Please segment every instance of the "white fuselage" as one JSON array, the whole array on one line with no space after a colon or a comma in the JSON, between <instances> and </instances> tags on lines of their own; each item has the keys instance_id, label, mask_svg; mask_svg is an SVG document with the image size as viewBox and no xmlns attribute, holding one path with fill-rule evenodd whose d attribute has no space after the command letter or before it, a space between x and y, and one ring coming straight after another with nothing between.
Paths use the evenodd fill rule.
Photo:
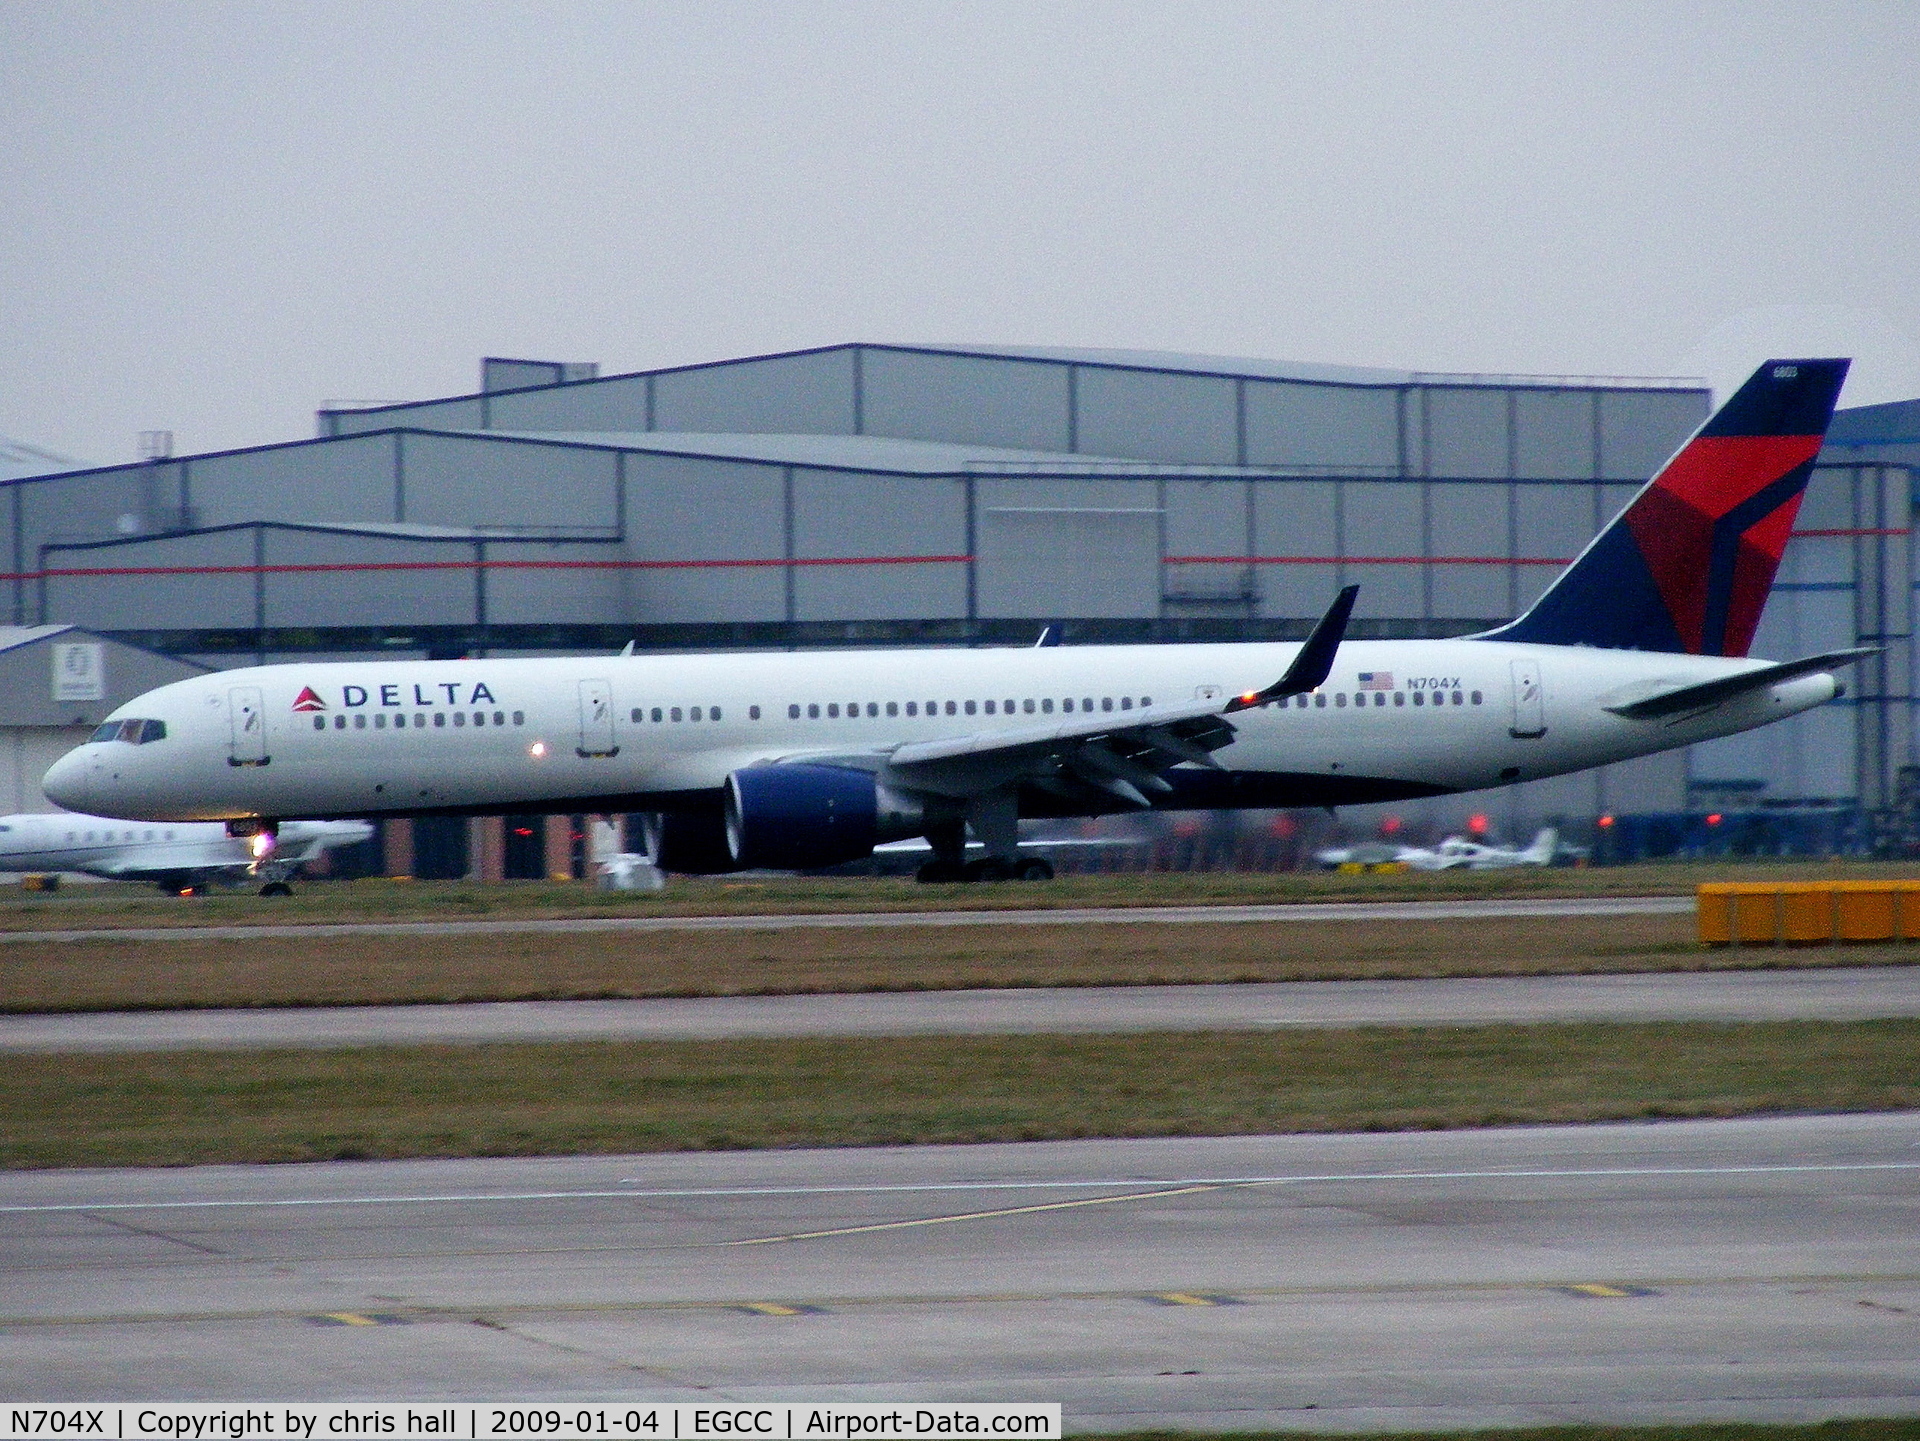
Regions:
<instances>
[{"instance_id":1,"label":"white fuselage","mask_svg":"<svg viewBox=\"0 0 1920 1441\"><path fill-rule=\"evenodd\" d=\"M187 821L132 821L96 815L61 812L18 814L0 817L0 872L71 872L113 879L139 879L162 875L197 875L245 871L261 859L248 838L230 836L222 823ZM281 824L272 855L281 862L310 860L326 850L370 839L374 828L359 821L292 821Z\"/></svg>"},{"instance_id":2,"label":"white fuselage","mask_svg":"<svg viewBox=\"0 0 1920 1441\"><path fill-rule=\"evenodd\" d=\"M1283 672L1299 647L1278 643L289 664L219 672L163 686L114 713L164 722L164 739L96 741L71 752L49 771L44 789L61 803L115 817L183 821L469 810L647 808L647 802L718 790L732 771L761 761L865 755L885 782L887 753L899 745L1115 717L1258 690ZM1837 690L1825 672L1755 690L1678 719L1627 719L1602 708L1611 697L1652 682L1691 683L1760 668L1760 661L1470 640L1348 641L1316 694L1229 715L1236 737L1213 758L1234 776L1299 779L1302 800L1287 802L1283 783L1238 804L1343 803L1322 798L1469 790L1583 769L1750 728L1823 704ZM1169 774L1206 774L1189 763Z\"/></svg>"}]
</instances>

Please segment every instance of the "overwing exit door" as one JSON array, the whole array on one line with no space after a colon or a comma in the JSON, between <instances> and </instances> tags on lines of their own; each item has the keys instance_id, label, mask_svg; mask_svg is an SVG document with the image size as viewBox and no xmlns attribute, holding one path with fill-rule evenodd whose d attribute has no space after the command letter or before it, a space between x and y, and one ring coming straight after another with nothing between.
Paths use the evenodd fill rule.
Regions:
<instances>
[{"instance_id":1,"label":"overwing exit door","mask_svg":"<svg viewBox=\"0 0 1920 1441\"><path fill-rule=\"evenodd\" d=\"M1544 713L1543 691L1538 663L1530 659L1511 661L1512 693L1512 715L1510 733L1514 738L1538 738L1546 733L1547 725Z\"/></svg>"},{"instance_id":2,"label":"overwing exit door","mask_svg":"<svg viewBox=\"0 0 1920 1441\"><path fill-rule=\"evenodd\" d=\"M614 737L610 684L604 680L582 680L578 686L579 722L579 743L576 752L583 757L609 757L618 753Z\"/></svg>"},{"instance_id":3,"label":"overwing exit door","mask_svg":"<svg viewBox=\"0 0 1920 1441\"><path fill-rule=\"evenodd\" d=\"M229 764L236 766L261 766L270 762L267 751L261 688L255 687L234 687L229 690L230 746Z\"/></svg>"}]
</instances>

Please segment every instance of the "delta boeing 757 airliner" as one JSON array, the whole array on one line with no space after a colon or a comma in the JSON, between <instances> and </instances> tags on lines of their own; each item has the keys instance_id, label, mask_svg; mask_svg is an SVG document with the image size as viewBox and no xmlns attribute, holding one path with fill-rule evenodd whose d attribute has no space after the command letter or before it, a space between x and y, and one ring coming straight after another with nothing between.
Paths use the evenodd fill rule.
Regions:
<instances>
[{"instance_id":1,"label":"delta boeing 757 airliner","mask_svg":"<svg viewBox=\"0 0 1920 1441\"><path fill-rule=\"evenodd\" d=\"M935 852L923 880L1045 878L1046 863L1019 855L1016 819L1160 808L1328 806L1455 793L1560 774L1750 729L1821 705L1839 692L1833 671L1869 651L1855 649L1774 664L1746 657L1849 362L1770 360L1709 420L1520 619L1461 640L1342 641L1357 588L1345 589L1305 642L968 650L289 664L221 672L168 685L131 701L46 774L44 792L63 807L140 820L224 820L235 834L272 833L281 818L551 811L651 813L654 858L676 871L823 867L866 855L880 842L925 835ZM987 858L962 865L967 827L983 842Z\"/></svg>"}]
</instances>

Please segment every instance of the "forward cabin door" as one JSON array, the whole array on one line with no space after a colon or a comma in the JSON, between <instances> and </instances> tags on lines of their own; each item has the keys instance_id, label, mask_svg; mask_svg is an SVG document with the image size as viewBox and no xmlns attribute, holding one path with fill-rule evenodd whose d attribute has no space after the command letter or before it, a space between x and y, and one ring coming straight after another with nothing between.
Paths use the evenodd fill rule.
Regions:
<instances>
[{"instance_id":1,"label":"forward cabin door","mask_svg":"<svg viewBox=\"0 0 1920 1441\"><path fill-rule=\"evenodd\" d=\"M230 742L229 764L236 766L268 764L261 688L255 687L232 687L229 692Z\"/></svg>"},{"instance_id":2,"label":"forward cabin door","mask_svg":"<svg viewBox=\"0 0 1920 1441\"><path fill-rule=\"evenodd\" d=\"M1511 661L1512 693L1512 715L1510 734L1516 738L1538 738L1546 733L1547 725L1544 713L1543 691L1538 663L1530 659Z\"/></svg>"},{"instance_id":3,"label":"forward cabin door","mask_svg":"<svg viewBox=\"0 0 1920 1441\"><path fill-rule=\"evenodd\" d=\"M606 680L581 680L578 685L579 721L579 735L578 754L584 757L616 755L618 747L615 742L610 686Z\"/></svg>"}]
</instances>

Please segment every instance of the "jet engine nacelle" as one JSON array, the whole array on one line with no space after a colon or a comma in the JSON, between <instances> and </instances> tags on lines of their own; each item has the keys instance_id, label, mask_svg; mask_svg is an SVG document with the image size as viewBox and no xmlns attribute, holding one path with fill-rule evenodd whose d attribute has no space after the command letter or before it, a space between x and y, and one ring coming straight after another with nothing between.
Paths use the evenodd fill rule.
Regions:
<instances>
[{"instance_id":1,"label":"jet engine nacelle","mask_svg":"<svg viewBox=\"0 0 1920 1441\"><path fill-rule=\"evenodd\" d=\"M918 798L883 785L868 771L825 765L792 764L747 767L730 774L725 786L724 809L728 850L737 866L776 869L819 869L867 857L880 842L923 834L927 820Z\"/></svg>"},{"instance_id":2,"label":"jet engine nacelle","mask_svg":"<svg viewBox=\"0 0 1920 1441\"><path fill-rule=\"evenodd\" d=\"M662 870L680 874L718 874L740 869L729 853L723 816L718 806L696 810L644 814L642 820L645 848L650 859Z\"/></svg>"}]
</instances>

